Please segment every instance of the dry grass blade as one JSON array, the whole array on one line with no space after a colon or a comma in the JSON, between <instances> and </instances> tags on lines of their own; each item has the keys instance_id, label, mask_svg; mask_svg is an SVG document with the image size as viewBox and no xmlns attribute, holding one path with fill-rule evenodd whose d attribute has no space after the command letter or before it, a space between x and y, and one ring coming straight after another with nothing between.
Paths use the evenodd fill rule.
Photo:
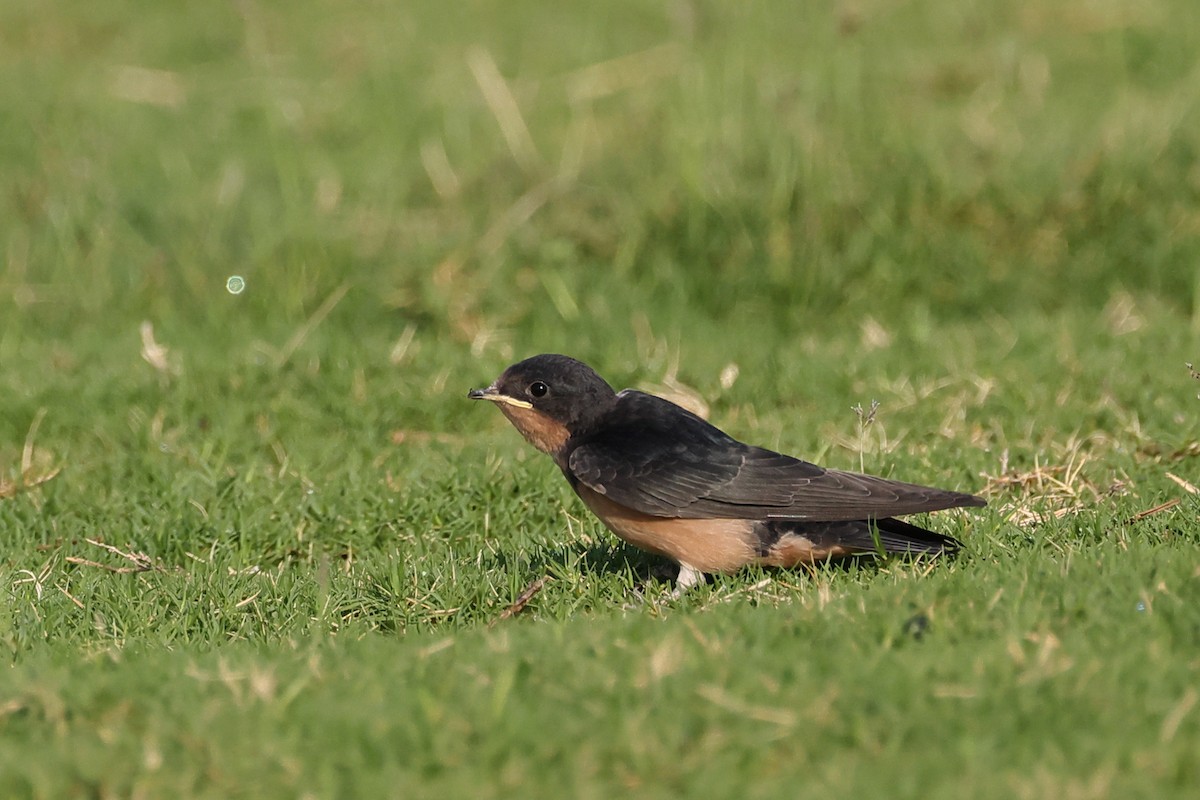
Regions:
<instances>
[{"instance_id":1,"label":"dry grass blade","mask_svg":"<svg viewBox=\"0 0 1200 800\"><path fill-rule=\"evenodd\" d=\"M142 359L152 366L163 378L167 377L175 371L170 362L170 353L168 348L157 341L155 337L153 324L148 320L142 322L139 328L139 332L142 342L141 355Z\"/></svg>"},{"instance_id":2,"label":"dry grass blade","mask_svg":"<svg viewBox=\"0 0 1200 800\"><path fill-rule=\"evenodd\" d=\"M1163 721L1160 732L1160 742L1166 744L1172 741L1184 719L1196 704L1200 697L1195 688L1189 688L1178 702L1166 716Z\"/></svg>"},{"instance_id":3,"label":"dry grass blade","mask_svg":"<svg viewBox=\"0 0 1200 800\"><path fill-rule=\"evenodd\" d=\"M34 448L33 444L38 430L47 413L46 408L39 408L34 417L26 436L22 452L21 473L23 478L29 474L32 468Z\"/></svg>"},{"instance_id":4,"label":"dry grass blade","mask_svg":"<svg viewBox=\"0 0 1200 800\"><path fill-rule=\"evenodd\" d=\"M417 331L417 326L413 323L409 323L405 328L401 335L392 348L389 354L389 362L394 366L398 366L405 362Z\"/></svg>"},{"instance_id":5,"label":"dry grass blade","mask_svg":"<svg viewBox=\"0 0 1200 800\"><path fill-rule=\"evenodd\" d=\"M1200 494L1200 490L1192 483L1167 471L1166 476L1190 494Z\"/></svg>"},{"instance_id":6,"label":"dry grass blade","mask_svg":"<svg viewBox=\"0 0 1200 800\"><path fill-rule=\"evenodd\" d=\"M570 74L567 79L568 94L574 102L585 101L607 96L654 81L667 78L677 73L683 61L684 51L679 42L669 42L648 49L589 65Z\"/></svg>"},{"instance_id":7,"label":"dry grass blade","mask_svg":"<svg viewBox=\"0 0 1200 800\"><path fill-rule=\"evenodd\" d=\"M1101 494L1094 484L1083 475L1082 469L1092 458L1075 446L1068 449L1070 455L1066 464L1044 465L1036 456L1033 468L1025 471L1009 470L997 475L981 474L987 482L981 493L986 496L1002 493L1018 494L1022 496L1002 506L1001 511L1009 521L1023 527L1039 524L1047 518L1058 518L1079 512L1089 504L1098 501ZM1032 508L1035 499L1042 508Z\"/></svg>"},{"instance_id":8,"label":"dry grass blade","mask_svg":"<svg viewBox=\"0 0 1200 800\"><path fill-rule=\"evenodd\" d=\"M717 603L723 603L728 602L740 596L750 595L753 596L763 596L764 590L773 585L774 581L770 578L765 578L751 585L742 587L734 590L726 594L714 597L707 603L703 607L707 609Z\"/></svg>"},{"instance_id":9,"label":"dry grass blade","mask_svg":"<svg viewBox=\"0 0 1200 800\"><path fill-rule=\"evenodd\" d=\"M351 286L347 283L343 283L329 295L321 305L294 333L277 355L275 361L275 366L279 368L285 365L304 342L310 333L321 323L343 298Z\"/></svg>"},{"instance_id":10,"label":"dry grass blade","mask_svg":"<svg viewBox=\"0 0 1200 800\"><path fill-rule=\"evenodd\" d=\"M0 499L7 499L13 497L22 492L31 490L48 482L53 479L61 473L63 467L57 467L44 475L32 477L25 476L20 482L11 482L0 479Z\"/></svg>"},{"instance_id":11,"label":"dry grass blade","mask_svg":"<svg viewBox=\"0 0 1200 800\"><path fill-rule=\"evenodd\" d=\"M540 171L541 159L534 144L532 136L509 85L502 76L496 63L490 52L480 47L474 47L467 52L467 63L497 123L514 159L527 174L536 174Z\"/></svg>"},{"instance_id":12,"label":"dry grass blade","mask_svg":"<svg viewBox=\"0 0 1200 800\"><path fill-rule=\"evenodd\" d=\"M479 252L489 255L494 254L504 243L513 231L525 223L547 203L560 188L561 182L554 178L532 187L503 212L481 237L478 244Z\"/></svg>"},{"instance_id":13,"label":"dry grass blade","mask_svg":"<svg viewBox=\"0 0 1200 800\"><path fill-rule=\"evenodd\" d=\"M794 727L798 721L797 715L791 710L751 704L731 694L722 687L712 684L698 686L696 692L701 698L726 711L735 715L788 728Z\"/></svg>"},{"instance_id":14,"label":"dry grass blade","mask_svg":"<svg viewBox=\"0 0 1200 800\"><path fill-rule=\"evenodd\" d=\"M24 491L30 490L48 482L57 476L63 470L60 465L41 475L33 475L35 450L34 441L41 424L48 411L44 408L40 408L36 413L28 431L23 445L20 472L20 479L16 481L7 481L0 477L0 499L10 498Z\"/></svg>"},{"instance_id":15,"label":"dry grass blade","mask_svg":"<svg viewBox=\"0 0 1200 800\"><path fill-rule=\"evenodd\" d=\"M133 65L122 65L110 69L109 92L113 97L133 103L172 109L178 109L186 103L187 91L182 76L176 72Z\"/></svg>"},{"instance_id":16,"label":"dry grass blade","mask_svg":"<svg viewBox=\"0 0 1200 800\"><path fill-rule=\"evenodd\" d=\"M434 189L443 200L451 200L459 196L461 188L461 183L450 162L443 143L440 139L430 139L422 143L419 151L422 164Z\"/></svg>"}]
</instances>

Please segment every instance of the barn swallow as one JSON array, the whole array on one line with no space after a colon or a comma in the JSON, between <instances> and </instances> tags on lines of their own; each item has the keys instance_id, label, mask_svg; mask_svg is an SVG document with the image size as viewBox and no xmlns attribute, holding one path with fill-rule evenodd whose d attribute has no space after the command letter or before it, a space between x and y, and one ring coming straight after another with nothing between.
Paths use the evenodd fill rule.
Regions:
<instances>
[{"instance_id":1,"label":"barn swallow","mask_svg":"<svg viewBox=\"0 0 1200 800\"><path fill-rule=\"evenodd\" d=\"M938 554L959 549L958 540L902 521L895 517L950 508L987 505L978 496L831 469L738 441L692 413L661 397L629 389L617 392L586 364L567 356L544 353L510 366L488 388L469 391L468 398L492 401L534 447L551 456L581 500L614 534L631 544L679 563L676 596L701 580L704 573L731 572L751 564L789 567L864 553Z\"/></svg>"}]
</instances>

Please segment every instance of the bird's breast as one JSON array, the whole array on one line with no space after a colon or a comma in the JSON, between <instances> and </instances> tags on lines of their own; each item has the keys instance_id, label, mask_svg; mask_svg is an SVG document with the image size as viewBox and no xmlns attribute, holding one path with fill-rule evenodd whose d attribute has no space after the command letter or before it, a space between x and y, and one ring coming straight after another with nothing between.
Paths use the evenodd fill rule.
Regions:
<instances>
[{"instance_id":1,"label":"bird's breast","mask_svg":"<svg viewBox=\"0 0 1200 800\"><path fill-rule=\"evenodd\" d=\"M585 504L612 532L625 541L641 549L661 555L680 563L688 564L704 572L732 572L756 560L757 552L753 521L734 519L687 519L658 517L640 512L617 503L584 484L576 482L573 487Z\"/></svg>"}]
</instances>

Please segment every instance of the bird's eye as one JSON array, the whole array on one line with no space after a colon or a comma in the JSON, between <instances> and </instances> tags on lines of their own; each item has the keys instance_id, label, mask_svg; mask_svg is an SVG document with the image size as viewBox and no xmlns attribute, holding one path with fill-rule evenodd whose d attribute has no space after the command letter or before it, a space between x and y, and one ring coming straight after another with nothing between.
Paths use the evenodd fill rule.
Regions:
<instances>
[{"instance_id":1,"label":"bird's eye","mask_svg":"<svg viewBox=\"0 0 1200 800\"><path fill-rule=\"evenodd\" d=\"M537 398L543 397L549 392L549 387L544 383L540 381L536 381L529 385L528 391L531 396Z\"/></svg>"}]
</instances>

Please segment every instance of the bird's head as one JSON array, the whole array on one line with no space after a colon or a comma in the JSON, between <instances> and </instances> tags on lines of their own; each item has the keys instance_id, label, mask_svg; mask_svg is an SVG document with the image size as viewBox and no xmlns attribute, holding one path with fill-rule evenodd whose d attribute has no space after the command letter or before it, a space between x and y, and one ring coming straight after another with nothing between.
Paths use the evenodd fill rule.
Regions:
<instances>
[{"instance_id":1,"label":"bird's head","mask_svg":"<svg viewBox=\"0 0 1200 800\"><path fill-rule=\"evenodd\" d=\"M470 390L468 398L493 401L525 438L539 450L553 454L560 450L572 435L585 430L616 401L616 395L612 387L587 365L570 357L554 354L542 354L519 362L509 367L487 388Z\"/></svg>"}]
</instances>

